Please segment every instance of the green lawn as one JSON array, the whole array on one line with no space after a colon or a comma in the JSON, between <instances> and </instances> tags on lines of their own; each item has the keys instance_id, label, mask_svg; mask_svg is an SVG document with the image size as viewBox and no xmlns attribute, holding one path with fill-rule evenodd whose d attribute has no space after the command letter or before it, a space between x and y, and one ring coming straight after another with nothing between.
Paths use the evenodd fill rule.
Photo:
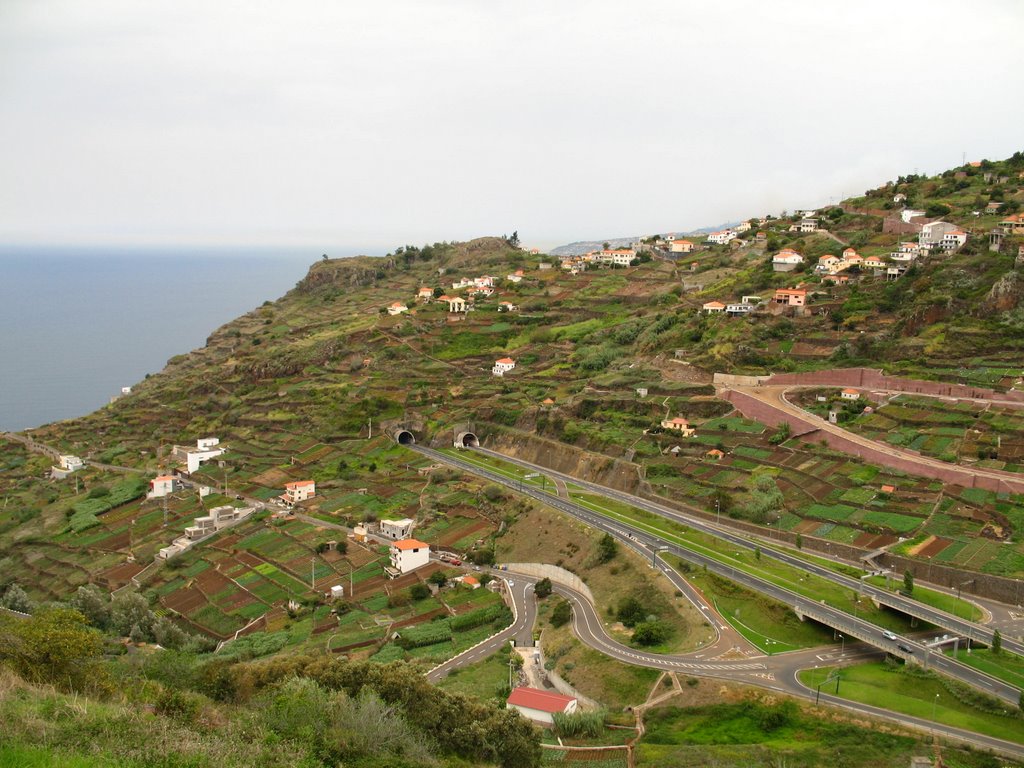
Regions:
<instances>
[{"instance_id":1,"label":"green lawn","mask_svg":"<svg viewBox=\"0 0 1024 768\"><path fill-rule=\"evenodd\" d=\"M985 713L954 698L939 678L927 673L915 672L899 665L888 665L884 662L873 662L842 668L838 696L851 700L930 720L937 722L1024 744L1024 728L1019 717L1004 717ZM822 668L800 672L800 681L813 690L835 668Z\"/></svg>"}]
</instances>

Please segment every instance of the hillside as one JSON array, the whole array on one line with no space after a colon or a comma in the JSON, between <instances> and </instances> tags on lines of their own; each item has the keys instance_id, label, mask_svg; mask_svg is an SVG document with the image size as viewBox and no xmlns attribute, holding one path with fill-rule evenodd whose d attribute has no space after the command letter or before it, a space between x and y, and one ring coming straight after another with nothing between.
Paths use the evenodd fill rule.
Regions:
<instances>
[{"instance_id":1,"label":"hillside","mask_svg":"<svg viewBox=\"0 0 1024 768\"><path fill-rule=\"evenodd\" d=\"M1007 391L1021 386L1024 332L1024 229L1012 218L1024 202L1024 154L1005 161L973 164L930 178L905 177L811 215L754 218L728 241L681 253L655 238L626 265L575 262L524 252L501 237L399 248L385 257L316 261L294 289L212 332L203 348L171 358L164 369L96 413L0 441L0 595L15 582L26 607L69 598L76 607L106 605L92 623L114 634L203 654L223 642L232 663L264 655L333 651L356 663L402 661L418 674L484 640L511 620L498 595L451 582L462 570L436 562L393 581L386 578L388 546L346 538L356 525L386 518L415 520L417 537L477 564L534 554L578 572L608 608L640 593L652 615L672 616L660 647L668 653L698 643L700 619L679 610L671 590L625 558L602 561L598 537L566 529L532 500L438 465L396 443L399 428L423 444L450 449L458 434L470 430L487 447L555 470L627 490L822 553L857 556L887 546L895 569L1004 598L1024 573L1024 494L968 486L861 460L741 414L713 382L714 373L755 375L866 367L900 375ZM1024 474L1024 414L1012 404L959 402L864 391L847 400L834 385L803 389L795 404L862 436L961 467ZM557 636L567 650L550 668L619 706L635 702L654 681L640 674L616 694L608 680L581 680L575 662L587 657L566 628ZM149 478L179 469L185 449L215 435L227 451L191 474L190 483L162 499L144 497ZM234 526L168 561L158 553L216 507L254 509ZM920 228L937 220L966 237L902 259ZM275 504L289 482L315 480L317 494L286 517ZM53 460L39 446L86 458L88 466L59 481L48 477ZM479 686L490 698L506 681L500 659ZM778 304L776 289L805 290L806 306ZM789 248L803 258L785 272L774 267ZM741 304L751 307L735 317L705 304ZM623 643L641 643L621 624L612 630ZM323 599L333 586L347 587L343 601ZM493 760L494 749L482 743L474 754ZM818 268L833 253L842 269ZM674 431L671 419L686 419L686 431Z\"/></svg>"}]
</instances>

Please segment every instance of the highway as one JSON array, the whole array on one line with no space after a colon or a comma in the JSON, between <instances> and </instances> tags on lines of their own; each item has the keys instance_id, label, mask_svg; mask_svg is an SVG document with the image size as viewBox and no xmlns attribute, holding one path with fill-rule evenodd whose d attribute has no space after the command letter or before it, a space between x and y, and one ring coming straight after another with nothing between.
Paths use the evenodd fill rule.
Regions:
<instances>
[{"instance_id":1,"label":"highway","mask_svg":"<svg viewBox=\"0 0 1024 768\"><path fill-rule=\"evenodd\" d=\"M686 525L694 529L721 539L749 551L760 548L761 554L856 591L882 604L977 642L991 644L993 629L966 620L901 595L837 572L774 547L767 541L755 542L724 527L714 525L695 515L688 515L677 510L637 496L559 473L538 465L486 449L476 447L469 450L573 483L587 490ZM1014 638L1003 636L1002 648L1024 656L1024 643Z\"/></svg>"},{"instance_id":2,"label":"highway","mask_svg":"<svg viewBox=\"0 0 1024 768\"><path fill-rule=\"evenodd\" d=\"M703 555L678 546L651 534L605 517L573 502L517 482L498 473L467 461L416 445L408 447L436 461L444 462L532 497L613 536L621 542L652 558L658 550L669 552L753 590L769 596L800 611L848 636L870 643L881 650L920 663L926 663L931 668L1017 707L1021 692L1016 688L940 654L930 654L922 644L906 638L899 640L913 652L899 650L896 643L884 637L882 629L868 622L826 605L815 603L807 598ZM568 477L571 482L587 487L593 486ZM718 530L709 528L708 533L720 535ZM621 493L629 504L633 497ZM662 564L663 571L673 570Z\"/></svg>"}]
</instances>

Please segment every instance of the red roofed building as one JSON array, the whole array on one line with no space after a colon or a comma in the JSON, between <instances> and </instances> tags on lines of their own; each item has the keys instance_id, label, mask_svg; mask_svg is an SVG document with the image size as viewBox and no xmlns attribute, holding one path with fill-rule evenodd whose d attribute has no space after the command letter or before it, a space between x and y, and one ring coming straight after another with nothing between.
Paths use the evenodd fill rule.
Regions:
<instances>
[{"instance_id":1,"label":"red roofed building","mask_svg":"<svg viewBox=\"0 0 1024 768\"><path fill-rule=\"evenodd\" d=\"M497 360L492 368L493 375L498 376L503 376L505 373L514 369L516 364L513 359L507 357Z\"/></svg>"},{"instance_id":2,"label":"red roofed building","mask_svg":"<svg viewBox=\"0 0 1024 768\"><path fill-rule=\"evenodd\" d=\"M702 309L708 313L719 313L725 311L725 304L717 301L710 301L703 304Z\"/></svg>"},{"instance_id":3,"label":"red roofed building","mask_svg":"<svg viewBox=\"0 0 1024 768\"><path fill-rule=\"evenodd\" d=\"M315 496L315 481L311 480L287 483L285 486L285 494L279 497L287 504L291 505L308 499Z\"/></svg>"},{"instance_id":4,"label":"red roofed building","mask_svg":"<svg viewBox=\"0 0 1024 768\"><path fill-rule=\"evenodd\" d=\"M391 568L399 575L404 574L428 564L430 551L429 544L415 539L410 538L394 542L390 549L390 558Z\"/></svg>"},{"instance_id":5,"label":"red roofed building","mask_svg":"<svg viewBox=\"0 0 1024 768\"><path fill-rule=\"evenodd\" d=\"M685 239L678 239L672 241L670 245L670 251L674 253L689 253L694 250L694 243Z\"/></svg>"},{"instance_id":6,"label":"red roofed building","mask_svg":"<svg viewBox=\"0 0 1024 768\"><path fill-rule=\"evenodd\" d=\"M806 289L794 289L776 289L774 297L774 303L790 306L804 306L806 302L806 297L807 293Z\"/></svg>"},{"instance_id":7,"label":"red roofed building","mask_svg":"<svg viewBox=\"0 0 1024 768\"><path fill-rule=\"evenodd\" d=\"M841 391L841 398L847 400L857 400L860 396L860 392L857 390L848 388Z\"/></svg>"},{"instance_id":8,"label":"red roofed building","mask_svg":"<svg viewBox=\"0 0 1024 768\"><path fill-rule=\"evenodd\" d=\"M676 417L671 419L666 419L661 422L662 428L679 431L685 437L691 437L695 432L694 428L690 426L687 419L680 417Z\"/></svg>"},{"instance_id":9,"label":"red roofed building","mask_svg":"<svg viewBox=\"0 0 1024 768\"><path fill-rule=\"evenodd\" d=\"M537 722L548 724L554 724L553 714L557 713L570 714L576 711L578 704L577 699L552 692L528 687L518 687L513 690L507 701L508 707L518 710L524 717Z\"/></svg>"}]
</instances>

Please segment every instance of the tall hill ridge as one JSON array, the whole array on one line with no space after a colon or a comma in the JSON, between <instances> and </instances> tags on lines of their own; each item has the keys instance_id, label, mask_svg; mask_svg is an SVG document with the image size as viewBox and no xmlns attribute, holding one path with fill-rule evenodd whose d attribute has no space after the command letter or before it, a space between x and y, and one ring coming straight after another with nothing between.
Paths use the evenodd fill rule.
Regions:
<instances>
[{"instance_id":1,"label":"tall hill ridge","mask_svg":"<svg viewBox=\"0 0 1024 768\"><path fill-rule=\"evenodd\" d=\"M363 435L371 419L412 419L437 426L478 418L508 422L548 398L558 403L602 382L656 379L701 385L715 372L760 373L858 365L880 366L897 373L1007 387L1019 378L1024 339L1020 208L1024 198L1024 157L1019 153L1005 161L965 165L933 177L905 176L834 207L782 217L754 217L723 244L700 242L692 253L677 253L654 236L628 267L561 260L517 249L504 238L486 237L466 242L401 247L385 256L317 260L295 289L213 332L204 348L171 359L163 372L146 378L132 395L94 414L40 431L67 445L170 442L197 433L298 425L323 440ZM964 240L916 251L923 226L943 221ZM703 309L709 302L742 303L755 304L738 316ZM806 290L806 306L779 304L776 289ZM515 359L515 368L502 377L491 373L496 358ZM841 262L855 251L857 258L837 269L821 269L830 254ZM800 255L798 263L779 265L787 251Z\"/></svg>"}]
</instances>

